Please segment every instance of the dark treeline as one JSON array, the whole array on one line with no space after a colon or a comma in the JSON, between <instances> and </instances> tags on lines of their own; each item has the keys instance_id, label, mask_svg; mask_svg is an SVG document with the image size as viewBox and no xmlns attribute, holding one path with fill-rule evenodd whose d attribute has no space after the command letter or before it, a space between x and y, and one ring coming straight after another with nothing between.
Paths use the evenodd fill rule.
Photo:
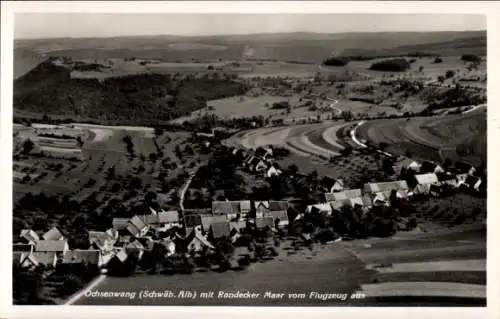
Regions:
<instances>
[{"instance_id":1,"label":"dark treeline","mask_svg":"<svg viewBox=\"0 0 500 319\"><path fill-rule=\"evenodd\" d=\"M69 118L73 117L95 119L101 121L128 121L128 125L133 123L142 124L171 120L188 114L195 110L205 107L207 100L216 99L243 94L246 90L244 85L236 82L227 77L198 78L186 76L181 78L168 74L141 74L108 78L103 80L93 79L72 79L67 69L55 66L50 62L45 62L15 82L14 87L14 108L18 110L64 117Z\"/></svg>"}]
</instances>

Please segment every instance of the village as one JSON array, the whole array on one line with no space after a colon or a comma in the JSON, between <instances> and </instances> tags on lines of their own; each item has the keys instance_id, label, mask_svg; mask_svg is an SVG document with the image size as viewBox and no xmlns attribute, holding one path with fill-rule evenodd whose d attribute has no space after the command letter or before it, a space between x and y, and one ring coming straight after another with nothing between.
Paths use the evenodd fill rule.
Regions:
<instances>
[{"instance_id":1,"label":"village","mask_svg":"<svg viewBox=\"0 0 500 319\"><path fill-rule=\"evenodd\" d=\"M136 215L131 218L113 218L112 227L105 231L87 231L90 245L85 249L70 249L67 237L55 226L42 235L30 229L23 229L13 244L14 266L30 270L40 270L45 273L51 273L62 267L77 265L91 266L109 275L127 276L139 270L156 274L160 269L164 273L191 273L201 268L225 271L231 269L242 269L253 262L276 256L280 240L292 239L295 246L310 246L318 239L324 225L309 225L314 216L341 217L345 208L359 210L362 217L377 207L390 207L398 202L411 201L418 197L437 198L449 191L475 193L484 192L486 182L476 175L476 168L468 163L458 162L449 170L436 163L429 161L420 162L402 157L394 161L394 170L399 173L400 179L367 183L361 188L349 189L342 179L329 179L325 189L324 201L310 204L301 211L286 200L232 200L212 201L211 208L202 209L156 210L151 207L141 215ZM273 179L284 173L274 162L272 148L259 148L254 151L222 146L228 154L240 160L245 170L261 179ZM325 242L353 239L342 235L342 230L333 228L335 235ZM407 220L406 230L417 227Z\"/></svg>"}]
</instances>

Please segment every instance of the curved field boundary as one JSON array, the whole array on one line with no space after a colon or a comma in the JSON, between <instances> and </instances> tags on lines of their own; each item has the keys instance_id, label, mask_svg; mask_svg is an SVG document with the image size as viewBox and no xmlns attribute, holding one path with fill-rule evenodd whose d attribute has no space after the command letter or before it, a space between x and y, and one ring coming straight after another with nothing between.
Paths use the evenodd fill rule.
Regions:
<instances>
[{"instance_id":1,"label":"curved field boundary","mask_svg":"<svg viewBox=\"0 0 500 319\"><path fill-rule=\"evenodd\" d=\"M471 260L462 260L440 261L423 262L405 263L397 263L393 264L389 267L376 267L376 265L368 265L368 268L376 271L380 273L388 273L411 272L428 272L445 271L449 272L454 271L486 271L486 259L473 259Z\"/></svg>"},{"instance_id":2,"label":"curved field boundary","mask_svg":"<svg viewBox=\"0 0 500 319\"><path fill-rule=\"evenodd\" d=\"M405 296L428 297L447 297L470 298L486 298L486 286L483 285L445 282L388 282L390 283L370 284L362 285L359 293L363 293L368 297L390 297Z\"/></svg>"}]
</instances>

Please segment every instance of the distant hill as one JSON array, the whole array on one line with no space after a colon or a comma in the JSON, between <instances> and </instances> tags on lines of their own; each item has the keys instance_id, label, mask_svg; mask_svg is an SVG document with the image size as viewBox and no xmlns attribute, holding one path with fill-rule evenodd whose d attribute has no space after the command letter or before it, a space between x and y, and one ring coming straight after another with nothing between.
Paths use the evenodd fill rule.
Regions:
<instances>
[{"instance_id":1,"label":"distant hill","mask_svg":"<svg viewBox=\"0 0 500 319\"><path fill-rule=\"evenodd\" d=\"M164 36L148 36L101 38L70 38L27 40L17 40L14 45L52 56L67 56L73 58L95 58L99 59L133 57L141 58L158 58L167 61L210 60L222 59L227 60L239 59L243 56L250 58L318 63L331 55L353 55L366 54L370 56L393 54L403 54L407 51L429 51L436 54L447 55L457 55L468 53L486 55L486 31L472 31L470 32L412 32L348 33L327 34L298 32L294 33L210 36L198 37Z\"/></svg>"}]
</instances>

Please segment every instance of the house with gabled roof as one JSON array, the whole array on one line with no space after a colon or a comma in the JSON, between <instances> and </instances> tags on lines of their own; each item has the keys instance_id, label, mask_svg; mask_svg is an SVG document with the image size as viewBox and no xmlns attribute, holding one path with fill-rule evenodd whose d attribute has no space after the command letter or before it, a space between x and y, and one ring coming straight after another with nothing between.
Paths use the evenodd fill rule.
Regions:
<instances>
[{"instance_id":1,"label":"house with gabled roof","mask_svg":"<svg viewBox=\"0 0 500 319\"><path fill-rule=\"evenodd\" d=\"M143 219L136 215L128 222L128 224L126 228L129 233L134 237L140 237L145 236L149 229L149 225L147 225Z\"/></svg>"},{"instance_id":2,"label":"house with gabled roof","mask_svg":"<svg viewBox=\"0 0 500 319\"><path fill-rule=\"evenodd\" d=\"M431 184L437 185L439 184L439 180L436 174L434 173L428 173L424 174L418 174L414 176L416 181L418 185L433 185Z\"/></svg>"},{"instance_id":3,"label":"house with gabled roof","mask_svg":"<svg viewBox=\"0 0 500 319\"><path fill-rule=\"evenodd\" d=\"M149 225L158 231L165 231L175 226L180 226L180 220L178 211L170 210L172 211L160 211L160 212L148 215L145 215L143 219L144 219L145 223Z\"/></svg>"},{"instance_id":4,"label":"house with gabled roof","mask_svg":"<svg viewBox=\"0 0 500 319\"><path fill-rule=\"evenodd\" d=\"M75 249L77 250L72 250L67 253L64 257L62 262L65 264L77 264L81 263L91 265L95 265L99 267L103 266L104 264L103 256L100 250L85 250Z\"/></svg>"},{"instance_id":5,"label":"house with gabled roof","mask_svg":"<svg viewBox=\"0 0 500 319\"><path fill-rule=\"evenodd\" d=\"M195 227L188 237L187 240L187 250L189 251L200 252L205 250L206 249L215 249L215 248L202 233L199 229Z\"/></svg>"},{"instance_id":6,"label":"house with gabled roof","mask_svg":"<svg viewBox=\"0 0 500 319\"><path fill-rule=\"evenodd\" d=\"M247 222L242 220L238 220L240 221L230 222L229 221L230 229L231 229L231 233L238 232L239 232L247 227Z\"/></svg>"},{"instance_id":7,"label":"house with gabled roof","mask_svg":"<svg viewBox=\"0 0 500 319\"><path fill-rule=\"evenodd\" d=\"M22 253L21 258L20 265L24 268L33 268L42 265L46 267L54 267L57 265L58 259L57 253L53 252L35 252L29 253Z\"/></svg>"},{"instance_id":8,"label":"house with gabled roof","mask_svg":"<svg viewBox=\"0 0 500 319\"><path fill-rule=\"evenodd\" d=\"M105 232L95 231L88 231L89 240L91 249L97 249L101 251L111 251L114 245L118 239L117 231L112 229Z\"/></svg>"},{"instance_id":9,"label":"house with gabled roof","mask_svg":"<svg viewBox=\"0 0 500 319\"><path fill-rule=\"evenodd\" d=\"M30 244L36 244L40 239L37 233L34 231L30 229L22 229L20 233L20 237L23 242Z\"/></svg>"},{"instance_id":10,"label":"house with gabled roof","mask_svg":"<svg viewBox=\"0 0 500 319\"><path fill-rule=\"evenodd\" d=\"M247 216L250 211L251 207L251 202L248 200L244 200L240 201L212 201L212 214L217 215L225 215L229 221L237 217L244 218Z\"/></svg>"},{"instance_id":11,"label":"house with gabled roof","mask_svg":"<svg viewBox=\"0 0 500 319\"><path fill-rule=\"evenodd\" d=\"M54 226L41 237L45 240L64 240L64 237L57 227Z\"/></svg>"},{"instance_id":12,"label":"house with gabled roof","mask_svg":"<svg viewBox=\"0 0 500 319\"><path fill-rule=\"evenodd\" d=\"M201 225L203 230L208 232L210 229L211 224L216 223L227 222L228 220L226 216L227 215L202 215L201 218Z\"/></svg>"},{"instance_id":13,"label":"house with gabled roof","mask_svg":"<svg viewBox=\"0 0 500 319\"><path fill-rule=\"evenodd\" d=\"M438 185L434 184L417 184L413 190L411 195L427 195L438 196L441 190L441 189Z\"/></svg>"},{"instance_id":14,"label":"house with gabled roof","mask_svg":"<svg viewBox=\"0 0 500 319\"><path fill-rule=\"evenodd\" d=\"M337 192L325 193L325 198L327 202L334 201L338 201L345 200L353 198L361 197L362 193L361 189L348 189L350 190L346 190Z\"/></svg>"},{"instance_id":15,"label":"house with gabled roof","mask_svg":"<svg viewBox=\"0 0 500 319\"><path fill-rule=\"evenodd\" d=\"M224 237L229 238L231 234L231 230L230 223L228 222L222 222L218 223L213 223L210 225L209 236L213 239L218 239Z\"/></svg>"}]
</instances>

